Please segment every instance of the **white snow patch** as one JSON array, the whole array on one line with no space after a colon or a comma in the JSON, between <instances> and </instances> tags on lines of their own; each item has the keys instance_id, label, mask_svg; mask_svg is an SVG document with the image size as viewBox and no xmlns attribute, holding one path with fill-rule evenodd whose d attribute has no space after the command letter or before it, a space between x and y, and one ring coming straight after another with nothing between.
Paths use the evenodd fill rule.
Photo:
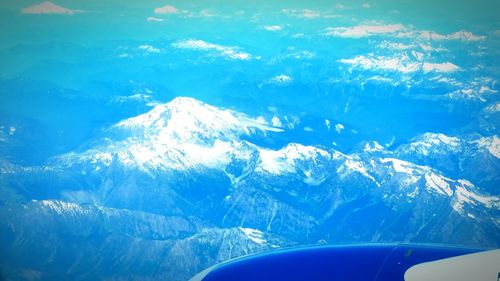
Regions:
<instances>
[{"instance_id":1,"label":"white snow patch","mask_svg":"<svg viewBox=\"0 0 500 281\"><path fill-rule=\"evenodd\" d=\"M450 62L440 63L429 63L425 62L422 66L424 72L453 72L457 71L461 69L460 67Z\"/></svg>"},{"instance_id":2,"label":"white snow patch","mask_svg":"<svg viewBox=\"0 0 500 281\"><path fill-rule=\"evenodd\" d=\"M339 123L334 126L336 132L340 134L342 130L346 129L345 128L343 124Z\"/></svg>"},{"instance_id":3,"label":"white snow patch","mask_svg":"<svg viewBox=\"0 0 500 281\"><path fill-rule=\"evenodd\" d=\"M263 27L266 31L278 31L282 30L282 27L279 25L267 25Z\"/></svg>"},{"instance_id":4,"label":"white snow patch","mask_svg":"<svg viewBox=\"0 0 500 281\"><path fill-rule=\"evenodd\" d=\"M256 229L239 227L237 228L244 233L250 240L260 245L264 245L268 242L263 238L263 234L262 231Z\"/></svg>"},{"instance_id":5,"label":"white snow patch","mask_svg":"<svg viewBox=\"0 0 500 281\"><path fill-rule=\"evenodd\" d=\"M325 118L324 123L327 128L327 130L330 130L331 125L331 121L327 119L326 120Z\"/></svg>"},{"instance_id":6,"label":"white snow patch","mask_svg":"<svg viewBox=\"0 0 500 281\"><path fill-rule=\"evenodd\" d=\"M391 24L389 25L361 25L350 27L330 27L326 29L326 34L330 36L339 37L353 38L357 38L389 34L393 34L405 28L402 24Z\"/></svg>"},{"instance_id":7,"label":"white snow patch","mask_svg":"<svg viewBox=\"0 0 500 281\"><path fill-rule=\"evenodd\" d=\"M289 76L282 74L275 76L270 79L270 83L277 84L285 84L290 83L293 79Z\"/></svg>"},{"instance_id":8,"label":"white snow patch","mask_svg":"<svg viewBox=\"0 0 500 281\"><path fill-rule=\"evenodd\" d=\"M316 163L318 158L325 158L329 159L331 157L328 152L312 146L306 146L298 144L290 144L279 150L259 149L260 157L261 161L256 169L256 170L277 175L289 173L296 173L296 162L301 160L308 161L312 161L312 163Z\"/></svg>"},{"instance_id":9,"label":"white snow patch","mask_svg":"<svg viewBox=\"0 0 500 281\"><path fill-rule=\"evenodd\" d=\"M419 71L428 72L452 72L460 70L460 67L450 62L438 63L420 62L423 58L423 54L414 52L413 55L417 60L412 60L406 53L399 56L388 57L380 56L366 56L360 55L350 59L340 59L339 62L350 65L356 68L360 68L368 70L384 70L395 71L403 73L411 73Z\"/></svg>"},{"instance_id":10,"label":"white snow patch","mask_svg":"<svg viewBox=\"0 0 500 281\"><path fill-rule=\"evenodd\" d=\"M144 51L148 53L160 53L161 51L161 50L150 45L144 44L145 45L141 45L138 47L139 49Z\"/></svg>"},{"instance_id":11,"label":"white snow patch","mask_svg":"<svg viewBox=\"0 0 500 281\"><path fill-rule=\"evenodd\" d=\"M36 200L32 200L32 202L41 203L41 205L61 215L67 214L71 214L84 213L86 210L79 205L75 203L66 202L57 200L42 200L40 201Z\"/></svg>"},{"instance_id":12,"label":"white snow patch","mask_svg":"<svg viewBox=\"0 0 500 281\"><path fill-rule=\"evenodd\" d=\"M499 139L497 135L490 137L483 137L476 141L474 141L478 146L480 148L484 148L488 150L490 154L497 158L500 158L500 137Z\"/></svg>"},{"instance_id":13,"label":"white snow patch","mask_svg":"<svg viewBox=\"0 0 500 281\"><path fill-rule=\"evenodd\" d=\"M425 174L426 186L427 187L433 190L435 190L439 193L445 195L452 196L453 192L449 185L447 181L451 181L450 179L439 176L436 174L432 172Z\"/></svg>"},{"instance_id":14,"label":"white snow patch","mask_svg":"<svg viewBox=\"0 0 500 281\"><path fill-rule=\"evenodd\" d=\"M384 149L384 147L377 142L375 141L371 141L373 142L366 143L363 149L363 151L368 152L372 152L383 151Z\"/></svg>"},{"instance_id":15,"label":"white snow patch","mask_svg":"<svg viewBox=\"0 0 500 281\"><path fill-rule=\"evenodd\" d=\"M188 39L186 40L181 40L176 42L172 44L173 47L183 49L198 50L211 51L216 53L216 55L225 57L236 60L249 60L252 56L248 53L237 50L240 48L234 47L224 46L211 43L201 40Z\"/></svg>"},{"instance_id":16,"label":"white snow patch","mask_svg":"<svg viewBox=\"0 0 500 281\"><path fill-rule=\"evenodd\" d=\"M276 127L280 127L280 129L283 125L279 117L277 116L273 116L271 120L271 122L272 126Z\"/></svg>"},{"instance_id":17,"label":"white snow patch","mask_svg":"<svg viewBox=\"0 0 500 281\"><path fill-rule=\"evenodd\" d=\"M459 185L458 183L455 187L455 199L452 205L453 209L461 214L464 214L464 206L465 204L477 206L478 205L482 205L487 208L491 208L500 209L500 197L496 196L488 196L480 195L472 191L475 187L472 183L466 180L458 180Z\"/></svg>"},{"instance_id":18,"label":"white snow patch","mask_svg":"<svg viewBox=\"0 0 500 281\"><path fill-rule=\"evenodd\" d=\"M409 162L394 158L383 158L379 160L382 163L391 163L395 171L400 173L404 173L409 175L413 175L414 174L416 165L413 164Z\"/></svg>"}]
</instances>

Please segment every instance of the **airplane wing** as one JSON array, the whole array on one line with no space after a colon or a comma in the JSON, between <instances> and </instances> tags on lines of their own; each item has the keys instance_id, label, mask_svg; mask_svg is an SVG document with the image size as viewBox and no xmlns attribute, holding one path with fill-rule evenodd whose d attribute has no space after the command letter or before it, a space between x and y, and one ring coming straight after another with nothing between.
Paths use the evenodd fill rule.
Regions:
<instances>
[{"instance_id":1,"label":"airplane wing","mask_svg":"<svg viewBox=\"0 0 500 281\"><path fill-rule=\"evenodd\" d=\"M333 281L337 280L356 281L415 281L419 280L462 281L497 281L500 270L500 251L487 251L483 250L430 245L392 244L376 244L374 245L314 246L279 250L268 253L253 255L225 262L210 268L193 277L190 281L263 281L267 280L302 281Z\"/></svg>"}]
</instances>

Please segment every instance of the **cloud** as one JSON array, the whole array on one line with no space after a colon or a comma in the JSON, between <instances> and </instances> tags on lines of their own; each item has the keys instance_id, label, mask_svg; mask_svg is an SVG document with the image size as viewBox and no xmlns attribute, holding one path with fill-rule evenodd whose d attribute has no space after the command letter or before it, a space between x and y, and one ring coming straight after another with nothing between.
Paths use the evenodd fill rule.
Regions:
<instances>
[{"instance_id":1,"label":"cloud","mask_svg":"<svg viewBox=\"0 0 500 281\"><path fill-rule=\"evenodd\" d=\"M270 31L278 31L282 30L282 27L279 25L267 25L263 27L265 30Z\"/></svg>"},{"instance_id":2,"label":"cloud","mask_svg":"<svg viewBox=\"0 0 500 281\"><path fill-rule=\"evenodd\" d=\"M167 5L160 7L156 8L154 11L154 13L159 14L175 14L179 13L179 10L175 7L171 5L167 4Z\"/></svg>"},{"instance_id":3,"label":"cloud","mask_svg":"<svg viewBox=\"0 0 500 281\"><path fill-rule=\"evenodd\" d=\"M160 53L161 51L161 50L150 45L140 45L138 48L141 50L145 51L147 53Z\"/></svg>"},{"instance_id":4,"label":"cloud","mask_svg":"<svg viewBox=\"0 0 500 281\"><path fill-rule=\"evenodd\" d=\"M404 26L401 24L393 24L389 25L361 25L350 27L330 27L326 29L326 34L330 36L339 37L353 38L357 38L373 36L387 34L393 34L404 29Z\"/></svg>"},{"instance_id":5,"label":"cloud","mask_svg":"<svg viewBox=\"0 0 500 281\"><path fill-rule=\"evenodd\" d=\"M371 7L369 3L363 3L361 7L367 9Z\"/></svg>"},{"instance_id":6,"label":"cloud","mask_svg":"<svg viewBox=\"0 0 500 281\"><path fill-rule=\"evenodd\" d=\"M381 70L401 72L405 74L420 71L425 73L430 72L437 72L441 73L454 72L460 70L460 67L450 62L438 63L433 63L418 61L423 58L419 56L415 57L419 60L412 60L407 54L400 56L389 57L379 56L357 56L351 59L341 59L339 62L350 65L355 68L359 68L367 70Z\"/></svg>"},{"instance_id":7,"label":"cloud","mask_svg":"<svg viewBox=\"0 0 500 281\"><path fill-rule=\"evenodd\" d=\"M163 22L164 20L164 19L153 17L148 17L146 20L149 22Z\"/></svg>"},{"instance_id":8,"label":"cloud","mask_svg":"<svg viewBox=\"0 0 500 281\"><path fill-rule=\"evenodd\" d=\"M204 9L199 12L199 17L213 17L218 16L217 12L215 10L209 9Z\"/></svg>"},{"instance_id":9,"label":"cloud","mask_svg":"<svg viewBox=\"0 0 500 281\"><path fill-rule=\"evenodd\" d=\"M173 47L182 49L201 50L214 52L213 53L218 56L223 56L231 59L240 60L248 60L252 57L250 54L240 51L239 51L237 47L232 47L219 45L211 43L201 40L187 39L189 40L181 40L176 42L172 44Z\"/></svg>"},{"instance_id":10,"label":"cloud","mask_svg":"<svg viewBox=\"0 0 500 281\"><path fill-rule=\"evenodd\" d=\"M81 10L74 10L65 8L55 4L49 1L47 1L27 7L23 8L21 11L22 14L50 14L69 15L73 15L77 13L81 13L83 11Z\"/></svg>"},{"instance_id":11,"label":"cloud","mask_svg":"<svg viewBox=\"0 0 500 281\"><path fill-rule=\"evenodd\" d=\"M468 42L475 41L480 41L486 39L486 36L480 36L464 30L460 30L460 31L445 35L430 31L423 31L419 32L418 38L420 39L429 40L455 40Z\"/></svg>"},{"instance_id":12,"label":"cloud","mask_svg":"<svg viewBox=\"0 0 500 281\"><path fill-rule=\"evenodd\" d=\"M420 40L439 41L447 40L449 41L453 40L466 42L479 41L486 39L486 36L476 35L468 31L462 30L449 34L441 34L433 31L423 30L417 30L412 27L408 27L401 24L392 24L370 23L347 27L329 27L325 29L326 35L335 37L352 38L360 38L378 36L382 36L398 38L408 38Z\"/></svg>"},{"instance_id":13,"label":"cloud","mask_svg":"<svg viewBox=\"0 0 500 281\"><path fill-rule=\"evenodd\" d=\"M330 12L321 12L317 10L305 9L297 10L299 9L282 9L282 12L287 15L290 16L298 18L308 19L325 18L331 18L340 17L340 15L337 15Z\"/></svg>"}]
</instances>

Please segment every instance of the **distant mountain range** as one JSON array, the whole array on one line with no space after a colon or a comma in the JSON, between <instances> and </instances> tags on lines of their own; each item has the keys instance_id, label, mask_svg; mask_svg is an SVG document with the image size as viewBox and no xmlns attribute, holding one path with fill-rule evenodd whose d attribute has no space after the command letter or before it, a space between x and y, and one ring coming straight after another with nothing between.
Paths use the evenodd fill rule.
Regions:
<instances>
[{"instance_id":1,"label":"distant mountain range","mask_svg":"<svg viewBox=\"0 0 500 281\"><path fill-rule=\"evenodd\" d=\"M453 244L474 247L500 247L500 198L498 193L500 161L500 139L495 135L448 136L437 133L425 133L406 143L394 147L367 140L348 154L329 147L303 145L294 140L279 149L263 146L263 139L279 136L287 130L262 118L253 118L243 113L214 107L192 98L179 97L168 103L158 105L148 112L122 121L108 128L98 137L73 152L59 155L38 166L20 166L4 160L0 164L0 244L2 271L20 276L33 276L48 280L184 280L207 267L230 258L286 246L321 243L389 242L397 241Z\"/></svg>"}]
</instances>

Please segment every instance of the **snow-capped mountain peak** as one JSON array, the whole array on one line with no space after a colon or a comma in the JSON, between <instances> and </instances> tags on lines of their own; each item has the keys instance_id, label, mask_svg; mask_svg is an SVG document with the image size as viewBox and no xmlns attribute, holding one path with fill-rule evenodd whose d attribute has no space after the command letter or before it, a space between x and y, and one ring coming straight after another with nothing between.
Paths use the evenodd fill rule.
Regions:
<instances>
[{"instance_id":1,"label":"snow-capped mountain peak","mask_svg":"<svg viewBox=\"0 0 500 281\"><path fill-rule=\"evenodd\" d=\"M183 142L194 143L205 142L208 140L223 139L225 140L234 138L244 134L251 134L257 132L280 132L283 130L269 125L265 120L248 117L247 115L230 110L218 108L204 103L193 98L183 97L178 97L168 103L159 105L150 111L139 116L124 120L118 123L115 127L122 129L128 129L135 133L143 134L147 137L156 136L160 142Z\"/></svg>"}]
</instances>

